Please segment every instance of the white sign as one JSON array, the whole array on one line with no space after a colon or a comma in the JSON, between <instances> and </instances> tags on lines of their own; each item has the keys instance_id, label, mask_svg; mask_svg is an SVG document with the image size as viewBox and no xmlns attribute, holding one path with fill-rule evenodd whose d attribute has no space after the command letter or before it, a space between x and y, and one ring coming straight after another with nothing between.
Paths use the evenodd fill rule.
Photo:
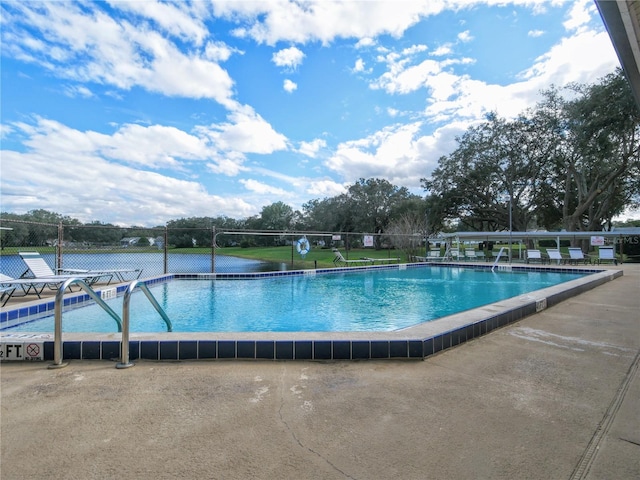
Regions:
<instances>
[{"instance_id":1,"label":"white sign","mask_svg":"<svg viewBox=\"0 0 640 480\"><path fill-rule=\"evenodd\" d=\"M39 342L4 342L0 344L0 360L7 360L11 361L20 360L44 360L44 352L43 343Z\"/></svg>"},{"instance_id":2,"label":"white sign","mask_svg":"<svg viewBox=\"0 0 640 480\"><path fill-rule=\"evenodd\" d=\"M332 235L332 239L333 241L337 241L341 240L341 235Z\"/></svg>"},{"instance_id":3,"label":"white sign","mask_svg":"<svg viewBox=\"0 0 640 480\"><path fill-rule=\"evenodd\" d=\"M374 243L373 240L373 236L369 235L365 235L364 238L364 246L367 247L373 247Z\"/></svg>"},{"instance_id":4,"label":"white sign","mask_svg":"<svg viewBox=\"0 0 640 480\"><path fill-rule=\"evenodd\" d=\"M591 246L604 246L605 244L605 238L602 236L591 236Z\"/></svg>"}]
</instances>

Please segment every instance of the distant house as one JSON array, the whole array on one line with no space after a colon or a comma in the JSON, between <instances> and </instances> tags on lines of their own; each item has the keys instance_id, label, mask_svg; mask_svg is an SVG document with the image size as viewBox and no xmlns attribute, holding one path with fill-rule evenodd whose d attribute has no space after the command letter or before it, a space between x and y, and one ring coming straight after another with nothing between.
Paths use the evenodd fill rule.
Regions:
<instances>
[{"instance_id":1,"label":"distant house","mask_svg":"<svg viewBox=\"0 0 640 480\"><path fill-rule=\"evenodd\" d=\"M162 250L164 247L164 237L162 236L158 236L150 240L154 243L151 244L154 245L160 250Z\"/></svg>"},{"instance_id":2,"label":"distant house","mask_svg":"<svg viewBox=\"0 0 640 480\"><path fill-rule=\"evenodd\" d=\"M131 246L136 246L138 242L140 239L140 237L125 237L120 240L120 244L122 248L127 248Z\"/></svg>"}]
</instances>

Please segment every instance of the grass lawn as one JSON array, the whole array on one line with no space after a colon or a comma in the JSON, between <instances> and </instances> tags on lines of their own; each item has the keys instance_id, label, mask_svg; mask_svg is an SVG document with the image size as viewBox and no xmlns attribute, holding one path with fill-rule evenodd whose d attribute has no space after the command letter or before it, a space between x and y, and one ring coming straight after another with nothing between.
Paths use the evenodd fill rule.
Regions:
<instances>
[{"instance_id":1,"label":"grass lawn","mask_svg":"<svg viewBox=\"0 0 640 480\"><path fill-rule=\"evenodd\" d=\"M225 255L271 262L280 262L290 264L293 262L294 269L304 269L333 267L334 254L330 248L323 248L313 247L304 258L296 251L295 247L289 246L284 246L280 247L255 247L251 248L231 247L216 249L216 254ZM406 261L401 251L395 250L376 250L369 248L364 248L360 249L353 249L346 252L343 248L341 251L346 258L353 259L358 259L364 257L377 259L392 258L401 258L400 262ZM184 254L195 249L184 249ZM171 250L172 253L177 250Z\"/></svg>"}]
</instances>

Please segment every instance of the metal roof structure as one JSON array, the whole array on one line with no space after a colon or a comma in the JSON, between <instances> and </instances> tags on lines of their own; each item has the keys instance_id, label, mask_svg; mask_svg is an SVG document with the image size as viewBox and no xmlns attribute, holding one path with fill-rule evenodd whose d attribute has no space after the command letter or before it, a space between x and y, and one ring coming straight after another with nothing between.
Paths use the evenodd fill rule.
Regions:
<instances>
[{"instance_id":1,"label":"metal roof structure","mask_svg":"<svg viewBox=\"0 0 640 480\"><path fill-rule=\"evenodd\" d=\"M594 0L597 6L621 64L632 89L637 104L640 109L640 0Z\"/></svg>"},{"instance_id":2,"label":"metal roof structure","mask_svg":"<svg viewBox=\"0 0 640 480\"><path fill-rule=\"evenodd\" d=\"M572 240L583 239L589 239L592 237L617 238L632 235L640 235L640 228L626 228L610 231L533 231L521 232L517 231L477 232L462 232L444 233L430 239L431 241L453 239L469 240L490 241L508 241L510 237L512 240L543 239L568 239Z\"/></svg>"}]
</instances>

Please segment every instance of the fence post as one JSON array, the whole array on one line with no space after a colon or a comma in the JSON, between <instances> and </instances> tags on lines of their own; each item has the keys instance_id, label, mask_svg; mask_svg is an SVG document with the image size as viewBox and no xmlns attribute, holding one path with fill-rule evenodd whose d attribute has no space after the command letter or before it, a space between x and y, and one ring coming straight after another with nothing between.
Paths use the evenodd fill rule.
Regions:
<instances>
[{"instance_id":1,"label":"fence post","mask_svg":"<svg viewBox=\"0 0 640 480\"><path fill-rule=\"evenodd\" d=\"M63 259L62 255L63 243L64 241L63 224L61 220L58 225L58 230L56 250L56 273L63 268Z\"/></svg>"},{"instance_id":2,"label":"fence post","mask_svg":"<svg viewBox=\"0 0 640 480\"><path fill-rule=\"evenodd\" d=\"M215 273L215 264L216 236L216 229L215 224L213 227L212 225L211 238L211 247L212 251L211 256L211 273Z\"/></svg>"},{"instance_id":3,"label":"fence post","mask_svg":"<svg viewBox=\"0 0 640 480\"><path fill-rule=\"evenodd\" d=\"M168 274L168 228L169 227L165 226L164 231L164 250L163 254L164 268L164 274Z\"/></svg>"}]
</instances>

